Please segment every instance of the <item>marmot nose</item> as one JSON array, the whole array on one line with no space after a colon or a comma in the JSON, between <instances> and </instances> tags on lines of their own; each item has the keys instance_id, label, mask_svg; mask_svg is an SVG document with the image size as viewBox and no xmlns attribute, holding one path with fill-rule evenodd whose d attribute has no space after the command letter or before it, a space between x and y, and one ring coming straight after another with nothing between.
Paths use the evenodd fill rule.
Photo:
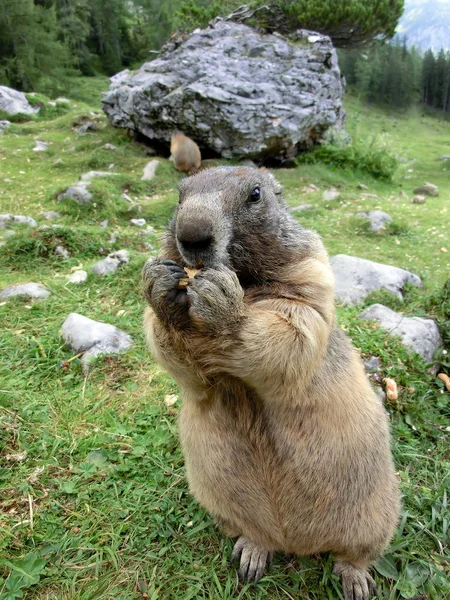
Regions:
<instances>
[{"instance_id":1,"label":"marmot nose","mask_svg":"<svg viewBox=\"0 0 450 600\"><path fill-rule=\"evenodd\" d=\"M178 227L177 236L180 245L187 251L203 251L209 249L213 242L213 230L212 225L210 222L202 220L196 220L198 221L185 223L180 227Z\"/></svg>"}]
</instances>

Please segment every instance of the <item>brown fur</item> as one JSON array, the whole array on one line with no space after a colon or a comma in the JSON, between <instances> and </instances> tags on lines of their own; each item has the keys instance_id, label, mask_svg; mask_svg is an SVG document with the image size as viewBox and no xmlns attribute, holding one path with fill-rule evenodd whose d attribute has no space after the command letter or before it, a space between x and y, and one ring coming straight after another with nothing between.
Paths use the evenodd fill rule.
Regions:
<instances>
[{"instance_id":1,"label":"brown fur","mask_svg":"<svg viewBox=\"0 0 450 600\"><path fill-rule=\"evenodd\" d=\"M180 171L191 175L196 173L199 169L201 164L201 155L199 147L193 140L179 132L177 132L172 136L170 149L175 168Z\"/></svg>"},{"instance_id":2,"label":"brown fur","mask_svg":"<svg viewBox=\"0 0 450 600\"><path fill-rule=\"evenodd\" d=\"M273 550L302 555L332 551L337 557L336 571L342 578L346 600L368 600L372 581L366 570L371 562L382 554L393 533L399 513L399 492L391 455L388 421L383 407L372 390L359 356L344 333L335 326L334 280L325 249L316 233L300 228L290 217L277 185L264 170L242 169L226 170L212 169L187 180L180 194L181 203L158 260L149 262L143 272L149 306L145 314L145 332L154 357L175 377L183 392L180 432L190 490L230 536L243 536L234 547L245 573L258 579L263 569L251 570L249 556L262 567ZM201 254L205 266L169 308L166 299L170 283L162 260L168 258L186 267L194 262L178 238L190 215L190 201L197 218L218 215L209 183L215 185L222 220L233 224L226 253L219 259L218 242L226 227L213 225L214 248ZM256 209L235 198L246 195L256 180L264 192L264 206ZM247 219L255 224L238 235ZM202 213L202 197L212 203Z\"/></svg>"}]
</instances>

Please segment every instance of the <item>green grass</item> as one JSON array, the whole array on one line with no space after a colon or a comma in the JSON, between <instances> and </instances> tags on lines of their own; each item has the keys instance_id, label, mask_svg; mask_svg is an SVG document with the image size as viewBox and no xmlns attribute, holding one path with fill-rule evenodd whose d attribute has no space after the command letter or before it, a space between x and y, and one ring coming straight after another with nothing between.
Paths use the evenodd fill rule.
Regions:
<instances>
[{"instance_id":1,"label":"green grass","mask_svg":"<svg viewBox=\"0 0 450 600\"><path fill-rule=\"evenodd\" d=\"M31 215L41 224L57 223L61 228L34 232L20 226L1 249L0 287L16 281L41 281L53 292L49 300L32 302L16 298L0 305L0 600L19 598L100 600L281 599L329 600L343 598L339 582L332 574L332 560L329 556L295 559L278 555L257 588L239 585L236 569L227 565L232 543L216 531L211 519L188 493L176 424L180 401L169 409L164 402L165 395L179 393L173 381L153 361L145 347L142 330L144 302L140 290L140 271L148 255L157 251L159 237L177 201L178 175L168 161L162 158L153 182L139 180L149 157L122 132L111 128L99 111L99 97L106 79L74 81L70 104L58 114L48 108L32 120L14 123L0 139L0 212ZM438 318L447 344L450 321L449 288L442 289L449 272L448 209L450 190L450 167L436 159L449 152L450 124L419 112L396 116L364 106L350 97L346 101L349 132L361 147L371 143L389 148L401 163L391 183L372 178L366 171L315 163L277 171L290 205L313 203L314 210L299 214L299 220L321 233L330 254L347 253L410 269L423 277L424 289L408 289L403 304L380 292L370 298L407 313ZM393 376L400 386L399 400L386 406L391 416L395 458L402 485L404 510L401 523L389 550L376 571L382 598L450 598L449 506L450 460L449 395L418 357L409 355L396 339L357 319L361 308L339 308L339 320L363 355L378 355L383 363L380 377ZM123 356L102 358L85 377L78 362L63 345L59 330L66 316L73 311L113 324L133 335L134 347ZM87 268L109 251L129 248L132 261L116 274L99 280L90 275L85 285L71 286L64 277L76 266ZM89 170L109 170L121 175L93 180L94 203L86 207L56 200L57 194ZM384 233L374 234L353 214L377 208L390 213L394 222ZM437 184L442 192L424 205L411 205L412 189L426 180ZM85 117L97 119L99 130L80 137L73 128ZM143 216L157 231L145 236L129 224L130 217ZM322 192L330 186L338 187L342 197L330 203L322 200ZM70 260L54 256L54 247L62 242L71 252ZM35 139L51 142L47 152L32 152ZM47 223L39 213L57 210L62 217ZM301 188L313 182L321 191L305 194ZM445 370L450 367L447 355L440 356ZM367 193L356 189L358 181L368 186ZM117 146L115 152L103 149L105 142ZM117 242L110 242L111 232L120 231ZM104 218L110 220L107 230L99 226ZM132 200L131 204L122 198L124 191ZM377 194L377 198L363 197L363 193Z\"/></svg>"}]
</instances>

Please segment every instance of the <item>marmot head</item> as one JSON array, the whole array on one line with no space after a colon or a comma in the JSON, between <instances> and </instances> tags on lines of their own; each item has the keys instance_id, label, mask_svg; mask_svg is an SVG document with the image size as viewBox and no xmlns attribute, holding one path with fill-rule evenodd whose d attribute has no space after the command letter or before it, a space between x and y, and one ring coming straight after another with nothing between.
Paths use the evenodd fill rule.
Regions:
<instances>
[{"instance_id":1,"label":"marmot head","mask_svg":"<svg viewBox=\"0 0 450 600\"><path fill-rule=\"evenodd\" d=\"M290 260L292 253L298 251L304 230L291 218L279 183L268 170L244 167L219 167L206 170L181 181L179 203L165 240L169 250L187 266L195 268L208 267L223 264L235 270L242 282L256 282L265 280L282 265Z\"/></svg>"}]
</instances>

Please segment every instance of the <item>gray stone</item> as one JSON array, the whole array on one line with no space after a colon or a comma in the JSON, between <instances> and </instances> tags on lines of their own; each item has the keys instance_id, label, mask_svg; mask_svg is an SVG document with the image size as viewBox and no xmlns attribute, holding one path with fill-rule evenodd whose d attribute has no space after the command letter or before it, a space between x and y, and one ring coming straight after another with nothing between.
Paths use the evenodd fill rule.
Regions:
<instances>
[{"instance_id":1,"label":"gray stone","mask_svg":"<svg viewBox=\"0 0 450 600\"><path fill-rule=\"evenodd\" d=\"M48 221L49 220L56 218L60 218L61 216L61 214L56 211L52 211L53 210L49 211L43 212L40 214L45 217Z\"/></svg>"},{"instance_id":2,"label":"gray stone","mask_svg":"<svg viewBox=\"0 0 450 600\"><path fill-rule=\"evenodd\" d=\"M4 131L10 127L11 123L10 121L6 120L0 120L0 135L3 134Z\"/></svg>"},{"instance_id":3,"label":"gray stone","mask_svg":"<svg viewBox=\"0 0 450 600\"><path fill-rule=\"evenodd\" d=\"M77 353L84 352L81 361L85 373L88 369L90 364L97 355L104 354L110 355L123 352L129 349L133 343L131 336L112 325L95 321L77 313L70 313L62 325L62 336L68 348Z\"/></svg>"},{"instance_id":4,"label":"gray stone","mask_svg":"<svg viewBox=\"0 0 450 600\"><path fill-rule=\"evenodd\" d=\"M23 114L35 114L39 112L39 107L34 107L30 105L24 93L15 90L4 86L0 86L0 109L12 115L20 113Z\"/></svg>"},{"instance_id":5,"label":"gray stone","mask_svg":"<svg viewBox=\"0 0 450 600\"><path fill-rule=\"evenodd\" d=\"M417 195L412 199L412 203L415 204L424 204L426 201L426 196L422 195Z\"/></svg>"},{"instance_id":6,"label":"gray stone","mask_svg":"<svg viewBox=\"0 0 450 600\"><path fill-rule=\"evenodd\" d=\"M253 161L250 159L244 158L239 161L239 164L240 166L244 166L252 168L258 168L257 164Z\"/></svg>"},{"instance_id":7,"label":"gray stone","mask_svg":"<svg viewBox=\"0 0 450 600\"><path fill-rule=\"evenodd\" d=\"M146 181L152 180L156 172L156 170L159 164L159 160L154 159L150 161L149 161L146 166L145 166L143 171L143 175L140 179Z\"/></svg>"},{"instance_id":8,"label":"gray stone","mask_svg":"<svg viewBox=\"0 0 450 600\"><path fill-rule=\"evenodd\" d=\"M290 208L291 213L292 212L301 212L313 209L315 207L311 204L303 204Z\"/></svg>"},{"instance_id":9,"label":"gray stone","mask_svg":"<svg viewBox=\"0 0 450 600\"><path fill-rule=\"evenodd\" d=\"M57 104L62 103L70 103L70 100L64 97L57 97L55 101Z\"/></svg>"},{"instance_id":10,"label":"gray stone","mask_svg":"<svg viewBox=\"0 0 450 600\"><path fill-rule=\"evenodd\" d=\"M79 135L83 135L87 134L88 131L97 131L99 128L95 123L88 121L79 126L79 127L75 128L75 130Z\"/></svg>"},{"instance_id":11,"label":"gray stone","mask_svg":"<svg viewBox=\"0 0 450 600\"><path fill-rule=\"evenodd\" d=\"M80 180L84 182L92 180L94 178L101 177L118 175L118 173L113 173L109 171L90 171L81 175Z\"/></svg>"},{"instance_id":12,"label":"gray stone","mask_svg":"<svg viewBox=\"0 0 450 600\"><path fill-rule=\"evenodd\" d=\"M99 276L103 276L114 273L118 269L125 264L129 262L129 253L125 250L120 250L115 252L111 253L104 259L96 263L91 267L91 271L95 274Z\"/></svg>"},{"instance_id":13,"label":"gray stone","mask_svg":"<svg viewBox=\"0 0 450 600\"><path fill-rule=\"evenodd\" d=\"M378 210L374 210L376 211L356 213L358 214L356 216L360 217L369 221L371 230L377 232L385 228L393 219L385 212Z\"/></svg>"},{"instance_id":14,"label":"gray stone","mask_svg":"<svg viewBox=\"0 0 450 600\"><path fill-rule=\"evenodd\" d=\"M379 372L381 369L381 362L379 358L374 356L372 356L365 360L364 361L364 366L367 372L372 373Z\"/></svg>"},{"instance_id":15,"label":"gray stone","mask_svg":"<svg viewBox=\"0 0 450 600\"><path fill-rule=\"evenodd\" d=\"M433 320L416 317L406 317L381 304L374 304L369 307L360 314L359 318L365 320L375 320L379 322L381 327L390 333L401 337L403 345L419 354L427 363L432 363L435 352L442 346L442 342L437 324Z\"/></svg>"},{"instance_id":16,"label":"gray stone","mask_svg":"<svg viewBox=\"0 0 450 600\"><path fill-rule=\"evenodd\" d=\"M64 246L60 245L57 245L55 249L54 254L61 257L65 259L69 259L71 256L69 252Z\"/></svg>"},{"instance_id":17,"label":"gray stone","mask_svg":"<svg viewBox=\"0 0 450 600\"><path fill-rule=\"evenodd\" d=\"M384 289L393 294L400 299L404 299L401 292L406 283L420 287L422 283L421 279L416 275L403 269L356 257L341 254L331 257L331 264L335 279L335 291L336 297L341 303L349 305L359 304L373 291Z\"/></svg>"},{"instance_id":18,"label":"gray stone","mask_svg":"<svg viewBox=\"0 0 450 600\"><path fill-rule=\"evenodd\" d=\"M415 195L416 194L432 196L439 196L439 190L437 186L433 184L429 183L425 183L414 190Z\"/></svg>"},{"instance_id":19,"label":"gray stone","mask_svg":"<svg viewBox=\"0 0 450 600\"><path fill-rule=\"evenodd\" d=\"M146 225L146 220L143 218L138 218L140 219L132 218L134 219L130 219L130 223L135 226L138 227L142 227Z\"/></svg>"},{"instance_id":20,"label":"gray stone","mask_svg":"<svg viewBox=\"0 0 450 600\"><path fill-rule=\"evenodd\" d=\"M69 283L78 284L84 283L87 279L88 275L86 271L82 270L78 270L73 273L67 276L68 281Z\"/></svg>"},{"instance_id":21,"label":"gray stone","mask_svg":"<svg viewBox=\"0 0 450 600\"><path fill-rule=\"evenodd\" d=\"M4 214L0 214L0 228L17 224L25 224L31 227L36 227L37 225L36 221L32 218L28 216L20 215Z\"/></svg>"},{"instance_id":22,"label":"gray stone","mask_svg":"<svg viewBox=\"0 0 450 600\"><path fill-rule=\"evenodd\" d=\"M49 145L49 143L41 141L37 141L35 142L35 146L33 149L34 152L40 152L45 151L48 149Z\"/></svg>"},{"instance_id":23,"label":"gray stone","mask_svg":"<svg viewBox=\"0 0 450 600\"><path fill-rule=\"evenodd\" d=\"M439 160L442 161L450 160L450 155L444 155L440 157ZM1 124L0 126L1 128Z\"/></svg>"},{"instance_id":24,"label":"gray stone","mask_svg":"<svg viewBox=\"0 0 450 600\"><path fill-rule=\"evenodd\" d=\"M356 187L360 190L368 190L368 186L364 185L366 184L358 183Z\"/></svg>"},{"instance_id":25,"label":"gray stone","mask_svg":"<svg viewBox=\"0 0 450 600\"><path fill-rule=\"evenodd\" d=\"M374 388L373 388L378 399L379 399L383 404L386 399L386 395L384 391L381 386L374 386Z\"/></svg>"},{"instance_id":26,"label":"gray stone","mask_svg":"<svg viewBox=\"0 0 450 600\"><path fill-rule=\"evenodd\" d=\"M333 201L339 199L340 195L339 191L333 188L330 188L323 193L323 200L328 201Z\"/></svg>"},{"instance_id":27,"label":"gray stone","mask_svg":"<svg viewBox=\"0 0 450 600\"><path fill-rule=\"evenodd\" d=\"M35 298L44 299L49 297L51 293L45 286L39 283L31 282L27 283L19 284L14 284L3 288L0 292L0 299L4 299L16 296L25 296L29 298Z\"/></svg>"},{"instance_id":28,"label":"gray stone","mask_svg":"<svg viewBox=\"0 0 450 600\"><path fill-rule=\"evenodd\" d=\"M103 221L98 224L103 228L107 228L109 224L109 220L107 219Z\"/></svg>"},{"instance_id":29,"label":"gray stone","mask_svg":"<svg viewBox=\"0 0 450 600\"><path fill-rule=\"evenodd\" d=\"M57 199L60 201L68 199L73 200L81 205L87 205L91 203L93 197L92 193L89 192L88 188L90 181L81 181L69 187L57 196Z\"/></svg>"},{"instance_id":30,"label":"gray stone","mask_svg":"<svg viewBox=\"0 0 450 600\"><path fill-rule=\"evenodd\" d=\"M105 150L114 151L118 148L114 145L109 143L105 143L103 147Z\"/></svg>"},{"instance_id":31,"label":"gray stone","mask_svg":"<svg viewBox=\"0 0 450 600\"><path fill-rule=\"evenodd\" d=\"M135 72L123 72L110 79L110 90L103 95L102 107L112 125L141 133L149 140L168 144L174 129L180 129L195 140L200 146L214 151L225 158L239 157L262 158L270 156L281 159L292 157L307 144L323 139L327 130L343 120L342 100L343 88L336 53L328 37L303 30L298 31L289 39L279 34L263 33L245 25L219 19L203 30L197 29L189 35L172 36L156 59L145 64Z\"/></svg>"},{"instance_id":32,"label":"gray stone","mask_svg":"<svg viewBox=\"0 0 450 600\"><path fill-rule=\"evenodd\" d=\"M6 183L12 183L12 180L9 178L5 178L2 180Z\"/></svg>"},{"instance_id":33,"label":"gray stone","mask_svg":"<svg viewBox=\"0 0 450 600\"><path fill-rule=\"evenodd\" d=\"M155 228L149 225L148 226L144 228L146 229L141 229L140 234L143 235L153 234L155 230L153 229Z\"/></svg>"}]
</instances>

